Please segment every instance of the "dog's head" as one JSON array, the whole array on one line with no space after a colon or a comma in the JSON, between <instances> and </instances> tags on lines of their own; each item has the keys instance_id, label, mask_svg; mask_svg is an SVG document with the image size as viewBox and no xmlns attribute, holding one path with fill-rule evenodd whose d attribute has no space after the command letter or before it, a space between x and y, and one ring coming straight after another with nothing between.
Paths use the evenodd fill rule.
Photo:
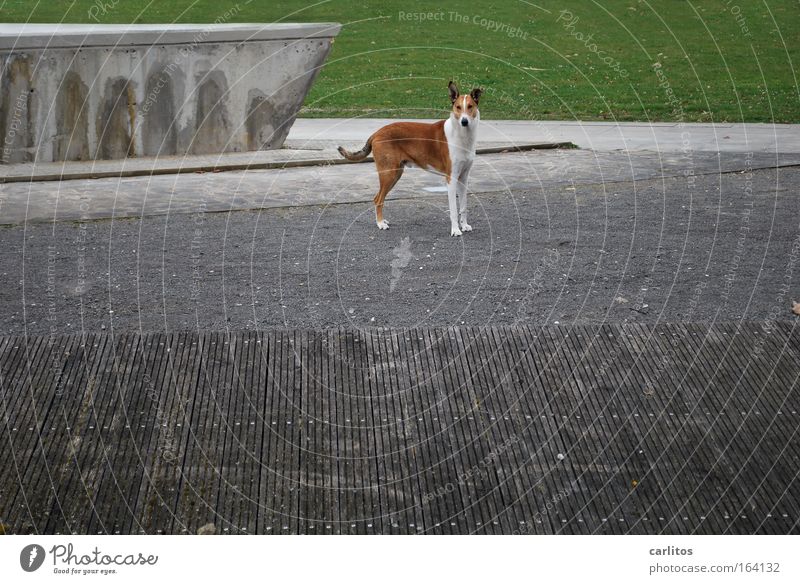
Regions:
<instances>
[{"instance_id":1,"label":"dog's head","mask_svg":"<svg viewBox=\"0 0 800 584\"><path fill-rule=\"evenodd\" d=\"M482 90L478 88L473 89L469 94L461 95L455 83L451 80L448 85L452 108L451 115L456 123L466 128L473 127L480 118L478 105Z\"/></svg>"}]
</instances>

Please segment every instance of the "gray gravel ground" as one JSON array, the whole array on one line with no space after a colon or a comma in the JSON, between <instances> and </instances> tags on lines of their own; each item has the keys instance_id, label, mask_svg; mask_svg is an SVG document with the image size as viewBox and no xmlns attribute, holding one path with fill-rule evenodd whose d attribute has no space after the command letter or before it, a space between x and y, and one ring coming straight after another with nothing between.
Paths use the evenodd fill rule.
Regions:
<instances>
[{"instance_id":1,"label":"gray gravel ground","mask_svg":"<svg viewBox=\"0 0 800 584\"><path fill-rule=\"evenodd\" d=\"M800 198L800 167L596 184L550 185L541 189L471 195L470 201L472 233L450 239L445 194L387 202L386 213L392 229L380 232L374 225L372 205L364 202L214 213L174 214L141 218L19 225L0 228L3 287L0 291L2 334L55 334L85 331L154 331L348 326L352 327L583 323L792 319L791 300L800 300Z\"/></svg>"}]
</instances>

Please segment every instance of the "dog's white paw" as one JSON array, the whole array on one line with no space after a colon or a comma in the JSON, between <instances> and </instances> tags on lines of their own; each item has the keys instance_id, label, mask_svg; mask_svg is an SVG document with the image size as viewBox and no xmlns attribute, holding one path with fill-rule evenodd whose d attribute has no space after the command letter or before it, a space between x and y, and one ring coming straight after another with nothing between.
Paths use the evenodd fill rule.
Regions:
<instances>
[{"instance_id":1,"label":"dog's white paw","mask_svg":"<svg viewBox=\"0 0 800 584\"><path fill-rule=\"evenodd\" d=\"M389 227L389 223L384 220L385 221L377 222L377 225L380 230L387 230Z\"/></svg>"},{"instance_id":2,"label":"dog's white paw","mask_svg":"<svg viewBox=\"0 0 800 584\"><path fill-rule=\"evenodd\" d=\"M451 230L451 236L455 237L460 236L462 235L462 231L457 227L452 227Z\"/></svg>"},{"instance_id":3,"label":"dog's white paw","mask_svg":"<svg viewBox=\"0 0 800 584\"><path fill-rule=\"evenodd\" d=\"M462 223L461 226L461 230L464 232L469 232L473 230L473 229L470 225L466 223Z\"/></svg>"}]
</instances>

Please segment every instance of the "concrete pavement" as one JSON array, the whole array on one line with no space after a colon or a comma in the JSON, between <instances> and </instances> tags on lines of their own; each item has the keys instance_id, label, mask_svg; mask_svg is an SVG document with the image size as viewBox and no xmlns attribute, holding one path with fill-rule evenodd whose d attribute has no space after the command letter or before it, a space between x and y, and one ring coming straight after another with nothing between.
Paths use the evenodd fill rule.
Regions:
<instances>
[{"instance_id":1,"label":"concrete pavement","mask_svg":"<svg viewBox=\"0 0 800 584\"><path fill-rule=\"evenodd\" d=\"M175 213L111 220L24 224L0 228L0 274L6 284L0 288L0 327L6 334L56 334L85 331L148 331L292 328L514 325L748 321L792 320L791 301L799 299L800 168L664 177L623 182L549 183L536 190L514 190L470 195L472 233L450 238L446 198L440 194L388 201L389 231L376 229L371 202L308 205L251 211Z\"/></svg>"},{"instance_id":2,"label":"concrete pavement","mask_svg":"<svg viewBox=\"0 0 800 584\"><path fill-rule=\"evenodd\" d=\"M296 148L201 155L167 156L132 158L117 160L94 160L59 162L18 163L10 165L0 165L0 183L37 182L166 175L247 170L266 170L341 164L351 164L337 152L338 146L344 144L352 148L360 148L361 144L350 141L335 140L330 142L324 141L308 141ZM477 149L478 154L514 151L543 150L561 148L574 148L574 144L554 142L516 144L509 142L493 142L481 141ZM373 158L369 157L364 162L371 162Z\"/></svg>"},{"instance_id":3,"label":"concrete pavement","mask_svg":"<svg viewBox=\"0 0 800 584\"><path fill-rule=\"evenodd\" d=\"M7 333L111 329L144 330L354 326L358 327L469 324L640 322L791 319L791 300L800 298L796 283L798 270L800 153L793 153L792 132L771 129L784 153L769 152L769 131L746 128L748 151L737 138L718 143L717 150L682 150L674 140L676 128L630 130L634 133L654 132L662 145L670 135L676 150L614 151L611 137L603 143L608 150L557 150L479 156L472 176L470 206L474 232L456 240L449 237L441 178L421 171L408 171L388 200L386 211L392 228L386 233L375 229L371 201L377 181L371 164L0 185L0 273L8 284L0 295L0 318ZM360 129L339 121L302 120L293 139L318 145L335 135L347 144L381 121L364 121ZM692 134L697 137L719 134L719 127ZM483 140L498 138L487 122ZM604 133L629 131L591 124ZM581 143L576 133L563 136Z\"/></svg>"},{"instance_id":4,"label":"concrete pavement","mask_svg":"<svg viewBox=\"0 0 800 584\"><path fill-rule=\"evenodd\" d=\"M272 533L751 532L785 533L797 526L796 481L785 470L797 448L797 329L790 301L800 298L800 154L754 151L678 150L562 150L486 155L477 159L469 201L471 232L451 239L441 177L409 170L387 202L390 231L376 229L371 199L377 181L371 164L0 185L0 344L7 439L0 452L20 468L0 482L3 517L14 533L193 532L213 521L222 532ZM533 521L562 485L574 485L540 524ZM472 471L491 455L493 472L480 477ZM473 476L450 495L450 487L471 472Z\"/></svg>"},{"instance_id":5,"label":"concrete pavement","mask_svg":"<svg viewBox=\"0 0 800 584\"><path fill-rule=\"evenodd\" d=\"M392 120L298 119L283 150L204 156L147 158L118 161L59 163L0 167L10 183L0 185L0 224L31 222L136 217L146 215L222 211L371 201L378 185L372 164L346 164L335 149L339 144L359 149L368 135ZM537 144L544 146L562 141L582 145L582 150L538 150L480 155L469 184L473 193L541 189L554 185L594 184L633 181L671 176L713 174L800 164L800 126L729 125L624 124L504 121L483 121L480 130L478 148L485 149ZM389 200L441 196L442 178L411 168L392 192ZM75 180L15 182L26 175L54 177L71 173ZM212 168L228 172L206 172ZM85 178L96 174L104 179Z\"/></svg>"},{"instance_id":6,"label":"concrete pavement","mask_svg":"<svg viewBox=\"0 0 800 584\"><path fill-rule=\"evenodd\" d=\"M0 184L0 224L133 218L144 216L215 212L331 204L371 203L379 183L372 163L210 173L202 173L25 183ZM612 190L615 183L681 176L689 172L694 176L725 173L800 164L800 154L781 155L732 153L722 156L712 152L597 152L585 150L540 150L527 152L483 155L478 157L470 178L470 190L474 193L504 192L510 194L522 190L544 193L553 187L579 189L580 185L603 185ZM386 209L390 222L396 201L407 199L440 201L446 199L443 178L419 169L408 169L389 196Z\"/></svg>"},{"instance_id":7,"label":"concrete pavement","mask_svg":"<svg viewBox=\"0 0 800 584\"><path fill-rule=\"evenodd\" d=\"M505 121L483 120L480 128L478 149L493 149L571 144L596 152L629 151L647 151L668 154L692 152L701 152L775 155L800 152L800 125L740 124L613 123L599 122ZM344 163L335 149L341 145L351 148L360 148L368 136L384 125L398 120L386 119L316 119L300 118L292 127L283 149L270 151L239 152L209 155L166 156L137 158L115 161L84 161L60 163L28 163L0 166L0 183L6 182L119 177L233 170L256 170ZM416 120L428 123L435 120Z\"/></svg>"},{"instance_id":8,"label":"concrete pavement","mask_svg":"<svg viewBox=\"0 0 800 584\"><path fill-rule=\"evenodd\" d=\"M481 120L480 139L487 142L525 143L530 142L572 142L581 148L604 152L615 150L674 152L687 150L713 152L800 153L800 125L748 124L726 124L613 122ZM381 126L396 120L384 119L313 119L303 118L297 120L288 136L287 145L295 148L314 143L330 143L339 140L361 142Z\"/></svg>"}]
</instances>

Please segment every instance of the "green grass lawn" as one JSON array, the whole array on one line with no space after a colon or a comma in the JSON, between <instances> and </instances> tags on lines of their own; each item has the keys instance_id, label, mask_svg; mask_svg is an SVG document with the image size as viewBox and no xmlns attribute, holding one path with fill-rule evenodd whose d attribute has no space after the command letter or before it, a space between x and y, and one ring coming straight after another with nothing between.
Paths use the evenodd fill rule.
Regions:
<instances>
[{"instance_id":1,"label":"green grass lawn","mask_svg":"<svg viewBox=\"0 0 800 584\"><path fill-rule=\"evenodd\" d=\"M316 3L284 0L33 0L0 0L0 20L7 22L83 22L124 23L213 22L228 13L230 22L273 22L337 21L344 25L331 54L306 103L303 116L437 117L448 108L446 82L455 78L462 86L481 85L486 91L481 110L484 118L750 122L800 123L800 95L795 67L800 66L800 2L796 0L567 0L440 2L413 0L333 0Z\"/></svg>"}]
</instances>

